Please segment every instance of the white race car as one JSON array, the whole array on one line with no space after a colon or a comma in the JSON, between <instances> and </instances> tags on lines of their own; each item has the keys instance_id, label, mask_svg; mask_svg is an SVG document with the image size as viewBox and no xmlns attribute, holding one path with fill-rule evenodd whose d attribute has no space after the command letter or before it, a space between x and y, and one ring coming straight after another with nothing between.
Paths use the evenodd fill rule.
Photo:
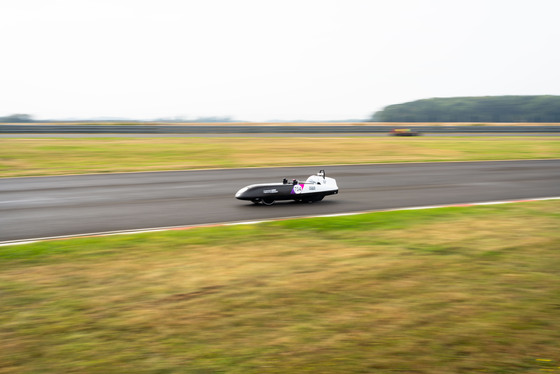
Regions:
<instances>
[{"instance_id":1,"label":"white race car","mask_svg":"<svg viewBox=\"0 0 560 374\"><path fill-rule=\"evenodd\" d=\"M282 183L255 184L247 186L241 189L236 193L235 197L240 200L246 200L251 201L256 204L272 205L275 201L282 200L294 200L300 202L308 202L310 203L320 201L327 195L338 194L338 187L335 179L327 177L322 169L317 175L311 175L304 183L294 179L290 182L285 178Z\"/></svg>"}]
</instances>

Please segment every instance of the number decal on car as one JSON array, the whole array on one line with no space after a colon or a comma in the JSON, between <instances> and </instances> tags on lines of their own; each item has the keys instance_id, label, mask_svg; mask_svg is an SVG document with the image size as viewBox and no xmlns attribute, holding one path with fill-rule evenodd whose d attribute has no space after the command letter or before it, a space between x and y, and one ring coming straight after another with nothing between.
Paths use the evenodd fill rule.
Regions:
<instances>
[{"instance_id":1,"label":"number decal on car","mask_svg":"<svg viewBox=\"0 0 560 374\"><path fill-rule=\"evenodd\" d=\"M302 185L297 184L293 186L292 194L301 194L303 190L303 189Z\"/></svg>"}]
</instances>

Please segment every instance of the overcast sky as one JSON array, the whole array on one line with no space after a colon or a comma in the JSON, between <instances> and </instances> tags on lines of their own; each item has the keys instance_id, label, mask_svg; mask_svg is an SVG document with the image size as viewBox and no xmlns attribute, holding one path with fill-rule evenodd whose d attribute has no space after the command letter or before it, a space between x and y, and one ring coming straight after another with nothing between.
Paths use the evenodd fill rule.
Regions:
<instances>
[{"instance_id":1,"label":"overcast sky","mask_svg":"<svg viewBox=\"0 0 560 374\"><path fill-rule=\"evenodd\" d=\"M1 51L0 66L0 116L23 112L39 119L87 117L127 117L139 119L166 117L230 116L239 120L333 120L366 118L386 105L433 97L560 94L560 0L164 0L0 0L0 29Z\"/></svg>"}]
</instances>

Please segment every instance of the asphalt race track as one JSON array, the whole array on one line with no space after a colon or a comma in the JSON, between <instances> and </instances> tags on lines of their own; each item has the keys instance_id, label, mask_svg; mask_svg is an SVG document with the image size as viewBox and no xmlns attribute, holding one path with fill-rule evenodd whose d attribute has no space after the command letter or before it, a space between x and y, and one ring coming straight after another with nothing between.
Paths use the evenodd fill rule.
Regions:
<instances>
[{"instance_id":1,"label":"asphalt race track","mask_svg":"<svg viewBox=\"0 0 560 374\"><path fill-rule=\"evenodd\" d=\"M14 134L9 134L0 133L0 139L5 138L27 139L34 138L194 138L245 138L249 137L254 138L296 137L305 138L359 137L389 137L388 133L316 133L312 134L308 133L254 133L246 134L242 133L238 134L147 134L138 133L130 134L51 134L36 133ZM529 132L521 133L506 132L496 133L459 133L423 133L422 137L544 137L559 136L559 132L545 132L533 133Z\"/></svg>"},{"instance_id":2,"label":"asphalt race track","mask_svg":"<svg viewBox=\"0 0 560 374\"><path fill-rule=\"evenodd\" d=\"M287 217L315 215L417 206L560 196L560 160L385 164L367 165L245 169L109 174L2 179L0 185L0 241L4 241L110 231ZM303 180L320 169L326 169L327 175L336 178L341 194L327 197L321 202L312 204L299 204L291 202L280 202L272 206L259 206L235 199L234 194L240 188L253 183L280 182L283 178Z\"/></svg>"}]
</instances>

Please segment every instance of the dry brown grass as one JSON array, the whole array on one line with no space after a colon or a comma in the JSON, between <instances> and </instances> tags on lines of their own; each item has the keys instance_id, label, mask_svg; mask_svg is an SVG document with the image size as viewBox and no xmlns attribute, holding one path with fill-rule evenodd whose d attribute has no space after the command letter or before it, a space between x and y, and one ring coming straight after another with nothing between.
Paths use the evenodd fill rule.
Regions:
<instances>
[{"instance_id":1,"label":"dry brown grass","mask_svg":"<svg viewBox=\"0 0 560 374\"><path fill-rule=\"evenodd\" d=\"M344 137L334 138L293 137L249 138L136 138L24 139L0 139L0 176L9 177L17 176L169 170L217 168L290 166L429 161L463 161L554 158L560 158L560 137L525 137L459 138L455 137L415 138Z\"/></svg>"},{"instance_id":2,"label":"dry brown grass","mask_svg":"<svg viewBox=\"0 0 560 374\"><path fill-rule=\"evenodd\" d=\"M405 372L410 373L528 373L555 369L558 365L560 288L556 270L560 267L558 201L501 206L384 213L338 218L288 221L259 225L53 242L0 249L0 287L3 301L0 305L0 367L3 373L37 372L46 373L148 372L317 373Z\"/></svg>"},{"instance_id":3,"label":"dry brown grass","mask_svg":"<svg viewBox=\"0 0 560 374\"><path fill-rule=\"evenodd\" d=\"M156 126L160 125L169 126L229 126L233 127L238 126L343 126L347 125L358 126L380 126L403 127L426 126L559 126L560 123L536 123L532 122L522 123L518 122L512 123L498 122L500 123L488 122L279 122L215 122L211 123L205 122L186 122L182 123L178 122L171 123L167 122L95 122L50 122L48 123L25 123L25 125L43 126L44 125L55 125L59 126L70 125L152 125ZM21 125L21 123L4 123L8 125Z\"/></svg>"}]
</instances>

